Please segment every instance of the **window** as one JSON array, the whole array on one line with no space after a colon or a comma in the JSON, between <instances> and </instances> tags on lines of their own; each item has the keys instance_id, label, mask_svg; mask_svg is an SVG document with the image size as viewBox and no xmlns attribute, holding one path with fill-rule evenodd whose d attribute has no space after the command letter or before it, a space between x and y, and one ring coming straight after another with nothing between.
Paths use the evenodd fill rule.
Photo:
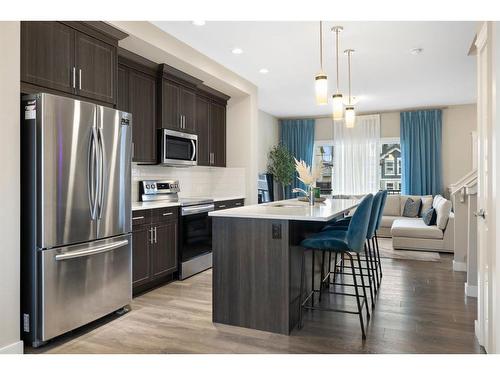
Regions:
<instances>
[{"instance_id":1,"label":"window","mask_svg":"<svg viewBox=\"0 0 500 375\"><path fill-rule=\"evenodd\" d=\"M314 147L314 157L313 164L320 160L323 166L321 178L316 182L316 186L320 188L322 194L332 194L332 182L334 174L333 161L333 153L334 149L333 142L329 141L316 141Z\"/></svg>"},{"instance_id":2,"label":"window","mask_svg":"<svg viewBox=\"0 0 500 375\"><path fill-rule=\"evenodd\" d=\"M387 189L392 194L399 194L401 189L401 159L400 138L381 138L380 143L380 166L379 170L380 176L380 189Z\"/></svg>"},{"instance_id":3,"label":"window","mask_svg":"<svg viewBox=\"0 0 500 375\"><path fill-rule=\"evenodd\" d=\"M385 175L394 175L394 160L390 159L392 158L387 158L384 160L385 166Z\"/></svg>"}]
</instances>

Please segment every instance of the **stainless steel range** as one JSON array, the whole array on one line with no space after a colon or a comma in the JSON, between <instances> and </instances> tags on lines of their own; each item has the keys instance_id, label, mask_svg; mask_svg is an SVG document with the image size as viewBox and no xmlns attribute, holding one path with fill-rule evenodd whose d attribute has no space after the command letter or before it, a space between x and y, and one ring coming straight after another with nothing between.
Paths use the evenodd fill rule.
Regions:
<instances>
[{"instance_id":1,"label":"stainless steel range","mask_svg":"<svg viewBox=\"0 0 500 375\"><path fill-rule=\"evenodd\" d=\"M179 279L183 280L195 274L212 267L212 222L207 213L214 210L214 199L203 197L179 198L178 194L180 191L179 182L176 180L146 180L140 182L139 190L140 192L140 199L145 202L159 201L174 202L179 202L181 207L181 217L179 225Z\"/></svg>"}]
</instances>

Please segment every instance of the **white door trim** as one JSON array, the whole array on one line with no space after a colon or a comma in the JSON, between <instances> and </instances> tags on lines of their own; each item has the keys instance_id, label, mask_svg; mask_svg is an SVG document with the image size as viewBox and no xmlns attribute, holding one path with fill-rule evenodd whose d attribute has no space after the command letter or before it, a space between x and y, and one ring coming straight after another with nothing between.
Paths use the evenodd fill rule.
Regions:
<instances>
[{"instance_id":1,"label":"white door trim","mask_svg":"<svg viewBox=\"0 0 500 375\"><path fill-rule=\"evenodd\" d=\"M23 354L24 350L23 343L23 341L18 341L0 348L0 354Z\"/></svg>"}]
</instances>

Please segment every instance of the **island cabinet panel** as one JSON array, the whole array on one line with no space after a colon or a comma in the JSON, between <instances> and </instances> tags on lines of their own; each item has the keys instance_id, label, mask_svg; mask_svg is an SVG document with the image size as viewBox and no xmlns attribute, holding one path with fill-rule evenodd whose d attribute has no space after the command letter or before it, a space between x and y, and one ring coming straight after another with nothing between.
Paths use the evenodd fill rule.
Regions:
<instances>
[{"instance_id":1,"label":"island cabinet panel","mask_svg":"<svg viewBox=\"0 0 500 375\"><path fill-rule=\"evenodd\" d=\"M290 275L289 262L290 258L288 238L288 221L213 217L213 322L227 324L285 334L289 334L290 328ZM280 228L280 238L273 238L273 225Z\"/></svg>"},{"instance_id":2,"label":"island cabinet panel","mask_svg":"<svg viewBox=\"0 0 500 375\"><path fill-rule=\"evenodd\" d=\"M114 29L103 23L88 22L26 21L21 23L21 72L22 92L29 93L42 91L71 97L77 99L81 98L105 105L112 106L116 104L117 89L116 84L118 72L117 67L117 39L125 36L107 34L108 30L114 34Z\"/></svg>"}]
</instances>

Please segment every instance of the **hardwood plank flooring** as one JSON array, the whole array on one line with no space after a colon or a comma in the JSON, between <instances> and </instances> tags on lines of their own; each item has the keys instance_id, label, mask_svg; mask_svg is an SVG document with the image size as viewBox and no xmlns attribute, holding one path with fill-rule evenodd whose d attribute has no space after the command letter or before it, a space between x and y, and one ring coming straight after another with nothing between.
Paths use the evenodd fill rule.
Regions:
<instances>
[{"instance_id":1,"label":"hardwood plank flooring","mask_svg":"<svg viewBox=\"0 0 500 375\"><path fill-rule=\"evenodd\" d=\"M290 336L211 323L212 275L211 269L184 281L177 281L133 299L131 311L121 316L114 314L73 332L69 333L38 349L26 348L29 353L262 353L482 353L474 334L474 320L476 316L476 299L464 297L465 273L452 272L452 256L441 253L441 260L437 262L393 259L382 259L384 275L374 311L369 324L366 342L361 340L358 316L328 312L310 311L305 313L303 330L294 330ZM354 300L343 300L336 295L323 298L322 303L336 302L349 308L355 308Z\"/></svg>"}]
</instances>

